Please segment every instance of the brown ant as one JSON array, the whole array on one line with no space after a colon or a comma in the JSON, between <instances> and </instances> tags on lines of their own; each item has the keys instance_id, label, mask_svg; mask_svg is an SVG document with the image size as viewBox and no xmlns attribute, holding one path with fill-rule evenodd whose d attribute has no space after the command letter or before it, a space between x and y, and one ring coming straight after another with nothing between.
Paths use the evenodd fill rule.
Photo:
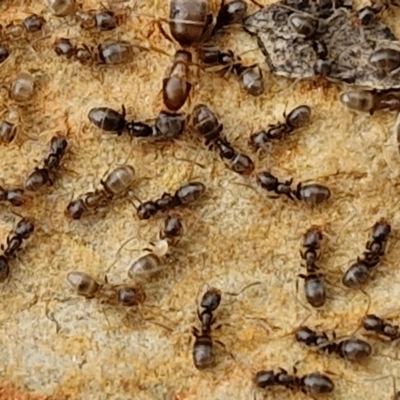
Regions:
<instances>
[{"instance_id":1,"label":"brown ant","mask_svg":"<svg viewBox=\"0 0 400 400\"><path fill-rule=\"evenodd\" d=\"M56 54L60 56L80 62L81 64L92 65L117 65L129 63L134 59L134 48L142 50L153 50L165 55L165 52L152 46L146 47L131 43L127 41L108 41L102 44L99 44L96 49L90 47L85 44L79 46L73 43L70 39L64 38L59 38L54 42L53 47Z\"/></svg>"},{"instance_id":2,"label":"brown ant","mask_svg":"<svg viewBox=\"0 0 400 400\"><path fill-rule=\"evenodd\" d=\"M316 183L304 185L300 182L294 191L291 187L293 179L281 183L276 177L269 172L264 171L257 174L256 178L259 186L268 191L273 191L279 196L284 195L293 200L298 199L296 200L302 201L309 205L313 206L318 205L329 200L331 196L331 192L329 188L325 186ZM271 198L278 198L276 195Z\"/></svg>"},{"instance_id":3,"label":"brown ant","mask_svg":"<svg viewBox=\"0 0 400 400\"><path fill-rule=\"evenodd\" d=\"M4 62L10 55L10 51L9 51L8 47L3 44L0 44L0 64Z\"/></svg>"},{"instance_id":4,"label":"brown ant","mask_svg":"<svg viewBox=\"0 0 400 400\"><path fill-rule=\"evenodd\" d=\"M176 246L176 245L182 237L184 228L182 220L177 216L173 215L169 215L165 218L163 227L160 232L160 240L155 244L153 249L151 249L149 253L135 260L129 269L128 273L128 277L132 279L136 279L144 276L148 277L157 273L165 268L165 263L163 258L168 255L171 246Z\"/></svg>"},{"instance_id":5,"label":"brown ant","mask_svg":"<svg viewBox=\"0 0 400 400\"><path fill-rule=\"evenodd\" d=\"M25 189L29 191L38 191L47 185L53 185L53 176L55 172L60 166L61 161L66 151L68 143L66 138L63 136L53 136L50 142L50 153L45 160L43 168L36 167L34 171L30 174L25 183Z\"/></svg>"},{"instance_id":6,"label":"brown ant","mask_svg":"<svg viewBox=\"0 0 400 400\"><path fill-rule=\"evenodd\" d=\"M192 54L185 50L178 50L175 54L170 65L167 67L163 81L163 90L162 88L164 105L171 111L177 111L184 105L190 93L192 86L190 82L190 65L192 62Z\"/></svg>"},{"instance_id":7,"label":"brown ant","mask_svg":"<svg viewBox=\"0 0 400 400\"><path fill-rule=\"evenodd\" d=\"M148 219L154 216L158 213L167 211L182 205L186 205L199 199L205 192L206 188L204 184L200 182L191 182L187 184L181 185L179 189L172 195L168 193L164 193L160 198L154 201L147 201L141 204L137 209L137 214L140 220Z\"/></svg>"},{"instance_id":8,"label":"brown ant","mask_svg":"<svg viewBox=\"0 0 400 400\"><path fill-rule=\"evenodd\" d=\"M394 131L396 136L398 150L400 154L400 113L399 113L396 120L394 127Z\"/></svg>"},{"instance_id":9,"label":"brown ant","mask_svg":"<svg viewBox=\"0 0 400 400\"><path fill-rule=\"evenodd\" d=\"M254 170L254 164L250 157L242 153L236 151L228 141L220 135L223 129L223 127L215 113L209 109L205 104L197 104L194 108L191 115L191 125L195 131L206 139L206 145L210 145L210 148L214 147L218 148L220 157L225 160L233 171L243 175L250 175Z\"/></svg>"},{"instance_id":10,"label":"brown ant","mask_svg":"<svg viewBox=\"0 0 400 400\"><path fill-rule=\"evenodd\" d=\"M161 111L157 116L154 126L151 126L142 122L128 121L125 119L126 113L125 107L122 105L122 113L119 112L107 107L102 107L92 108L87 115L91 123L105 132L113 132L120 136L124 132L135 138L144 137L154 139L171 139L179 136L183 133L185 126L185 118L182 114L176 113L170 113L166 111Z\"/></svg>"},{"instance_id":11,"label":"brown ant","mask_svg":"<svg viewBox=\"0 0 400 400\"><path fill-rule=\"evenodd\" d=\"M343 285L349 288L358 289L367 282L373 270L377 265L384 254L387 241L391 231L391 226L383 217L377 222L375 223L372 229L372 240L367 242L366 249L362 257L358 257L356 262L350 266L350 267L345 273L342 278Z\"/></svg>"},{"instance_id":12,"label":"brown ant","mask_svg":"<svg viewBox=\"0 0 400 400\"><path fill-rule=\"evenodd\" d=\"M192 333L195 337L195 341L192 352L193 360L195 367L200 370L210 367L215 363L215 357L213 347L213 342L211 336L211 327L215 320L213 313L220 305L221 297L221 290L214 288L210 288L203 296L200 305L202 309L201 313L197 309L197 315L201 325L200 330L195 327L192 328Z\"/></svg>"},{"instance_id":13,"label":"brown ant","mask_svg":"<svg viewBox=\"0 0 400 400\"><path fill-rule=\"evenodd\" d=\"M20 188L10 188L8 189L1 186L0 187L0 201L8 202L12 205L15 206L21 206L25 204L27 199L26 199L24 190Z\"/></svg>"},{"instance_id":14,"label":"brown ant","mask_svg":"<svg viewBox=\"0 0 400 400\"><path fill-rule=\"evenodd\" d=\"M129 165L121 165L113 170L104 181L102 179L100 182L103 187L102 189L98 189L93 192L88 192L82 195L76 200L71 201L68 205L65 212L68 217L76 220L81 218L85 215L103 208L107 207L115 197L124 195L130 188L136 178L136 173L134 168Z\"/></svg>"},{"instance_id":15,"label":"brown ant","mask_svg":"<svg viewBox=\"0 0 400 400\"><path fill-rule=\"evenodd\" d=\"M89 299L96 298L105 303L113 305L120 305L129 307L137 305L145 301L146 297L144 290L140 285L127 285L123 284L119 285L101 284L99 283L89 275L83 272L78 271L68 272L67 279L68 282L78 295L85 297Z\"/></svg>"},{"instance_id":16,"label":"brown ant","mask_svg":"<svg viewBox=\"0 0 400 400\"><path fill-rule=\"evenodd\" d=\"M24 218L19 221L13 232L7 238L7 247L1 246L1 247L4 252L0 257L0 282L4 282L9 275L9 262L10 258L15 257L17 251L21 248L23 241L28 239L34 231L34 225L32 221L28 219Z\"/></svg>"},{"instance_id":17,"label":"brown ant","mask_svg":"<svg viewBox=\"0 0 400 400\"><path fill-rule=\"evenodd\" d=\"M334 389L334 383L328 376L324 375L319 372L315 372L305 375L301 378L294 375L290 375L286 370L279 368L279 372L277 374L272 370L262 370L257 373L254 378L254 384L259 388L265 389L278 386L282 386L291 390L299 390L305 394L312 395L310 396L331 393ZM295 368L295 373L298 373Z\"/></svg>"},{"instance_id":18,"label":"brown ant","mask_svg":"<svg viewBox=\"0 0 400 400\"><path fill-rule=\"evenodd\" d=\"M294 131L302 127L308 123L310 119L311 115L311 108L306 105L302 105L293 109L287 116L284 113L285 122L269 126L267 130L263 130L257 133L251 135L249 141L250 145L256 149L263 148L272 141L276 140L278 141L283 139L289 135Z\"/></svg>"},{"instance_id":19,"label":"brown ant","mask_svg":"<svg viewBox=\"0 0 400 400\"><path fill-rule=\"evenodd\" d=\"M44 18L36 14L32 14L21 21L14 21L2 28L0 24L0 38L4 41L10 41L24 39L28 36L42 31L44 26L45 22Z\"/></svg>"},{"instance_id":20,"label":"brown ant","mask_svg":"<svg viewBox=\"0 0 400 400\"><path fill-rule=\"evenodd\" d=\"M393 325L388 322L384 319L376 315L372 314L369 314L362 318L362 325L365 330L369 332L372 332L380 336L388 338L391 341L397 341L400 337L400 330L398 325Z\"/></svg>"},{"instance_id":21,"label":"brown ant","mask_svg":"<svg viewBox=\"0 0 400 400\"><path fill-rule=\"evenodd\" d=\"M366 112L372 115L377 111L381 110L396 111L400 111L400 97L399 93L392 91L387 91L378 93L362 90L353 89L341 93L339 99L341 103L349 109L362 112Z\"/></svg>"},{"instance_id":22,"label":"brown ant","mask_svg":"<svg viewBox=\"0 0 400 400\"><path fill-rule=\"evenodd\" d=\"M305 326L300 326L295 332L296 341L305 345L316 347L321 352L329 354L335 353L340 357L350 361L361 361L370 356L372 352L372 346L367 342L357 338L351 338L336 342L329 340L327 335L325 332L319 333Z\"/></svg>"},{"instance_id":23,"label":"brown ant","mask_svg":"<svg viewBox=\"0 0 400 400\"><path fill-rule=\"evenodd\" d=\"M326 294L323 279L323 274L317 272L319 268L316 263L320 256L320 250L323 238L323 235L320 227L316 226L313 226L308 229L304 236L303 243L304 251L300 252L301 256L306 262L307 275L301 274L298 276L303 279L304 279L305 283L304 287L307 300L310 305L317 308L323 306L326 300Z\"/></svg>"},{"instance_id":24,"label":"brown ant","mask_svg":"<svg viewBox=\"0 0 400 400\"><path fill-rule=\"evenodd\" d=\"M12 99L18 102L25 102L29 100L33 96L35 85L35 80L33 76L29 73L23 71L18 74L13 82L12 82L10 90L10 95Z\"/></svg>"},{"instance_id":25,"label":"brown ant","mask_svg":"<svg viewBox=\"0 0 400 400\"><path fill-rule=\"evenodd\" d=\"M235 55L231 50L225 52L214 46L205 46L200 49L200 57L203 64L211 66L221 66L223 71L227 72L227 71L231 72L238 77L241 87L249 94L253 96L259 96L265 91L263 76L261 70L257 64L254 64L247 66L243 64L240 57Z\"/></svg>"}]
</instances>

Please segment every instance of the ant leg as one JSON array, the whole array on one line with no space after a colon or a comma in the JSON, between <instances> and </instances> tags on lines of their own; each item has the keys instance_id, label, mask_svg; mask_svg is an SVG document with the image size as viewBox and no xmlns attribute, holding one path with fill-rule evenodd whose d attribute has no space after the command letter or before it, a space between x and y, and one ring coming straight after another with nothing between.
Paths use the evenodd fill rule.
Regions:
<instances>
[{"instance_id":1,"label":"ant leg","mask_svg":"<svg viewBox=\"0 0 400 400\"><path fill-rule=\"evenodd\" d=\"M161 21L157 21L155 22L159 29L162 35L169 41L173 43L174 43L174 40L170 37L172 36L169 36L165 30L162 26L162 25Z\"/></svg>"}]
</instances>

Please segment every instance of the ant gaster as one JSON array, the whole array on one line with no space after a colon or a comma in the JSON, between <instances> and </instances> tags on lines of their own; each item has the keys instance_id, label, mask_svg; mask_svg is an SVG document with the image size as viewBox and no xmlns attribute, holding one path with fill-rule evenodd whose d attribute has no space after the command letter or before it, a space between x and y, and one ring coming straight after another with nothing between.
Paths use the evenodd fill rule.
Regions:
<instances>
[{"instance_id":1,"label":"ant gaster","mask_svg":"<svg viewBox=\"0 0 400 400\"><path fill-rule=\"evenodd\" d=\"M373 270L377 265L384 254L387 241L391 231L391 226L385 219L381 218L378 222L375 223L372 229L372 240L367 242L365 251L362 257L358 257L356 262L350 266L350 267L345 273L342 278L343 285L349 288L357 289L367 282Z\"/></svg>"},{"instance_id":2,"label":"ant gaster","mask_svg":"<svg viewBox=\"0 0 400 400\"><path fill-rule=\"evenodd\" d=\"M276 386L282 386L291 390L299 390L306 394L313 396L315 395L331 393L334 389L334 383L328 376L324 375L319 372L315 372L305 375L301 378L294 375L289 375L287 371L281 368L277 374L272 370L262 370L257 373L254 378L254 382L257 387L264 389Z\"/></svg>"},{"instance_id":3,"label":"ant gaster","mask_svg":"<svg viewBox=\"0 0 400 400\"><path fill-rule=\"evenodd\" d=\"M38 191L46 185L53 185L53 176L55 172L59 167L62 159L65 154L68 144L67 139L63 136L53 136L50 142L50 153L44 162L44 167L42 168L36 167L34 171L30 174L25 183L26 190L33 191Z\"/></svg>"},{"instance_id":4,"label":"ant gaster","mask_svg":"<svg viewBox=\"0 0 400 400\"><path fill-rule=\"evenodd\" d=\"M120 285L100 284L88 274L78 271L68 272L67 279L68 282L78 295L88 298L96 298L105 303L114 305L131 306L135 306L145 301L146 297L144 290L140 285Z\"/></svg>"},{"instance_id":5,"label":"ant gaster","mask_svg":"<svg viewBox=\"0 0 400 400\"><path fill-rule=\"evenodd\" d=\"M213 347L213 342L211 336L211 327L215 320L213 313L220 305L221 297L221 290L214 288L210 288L203 296L200 305L203 310L201 312L197 311L198 318L200 322L201 326L200 330L194 327L192 329L192 333L195 337L195 341L192 352L193 360L195 367L200 370L212 366L215 362L215 357Z\"/></svg>"},{"instance_id":6,"label":"ant gaster","mask_svg":"<svg viewBox=\"0 0 400 400\"><path fill-rule=\"evenodd\" d=\"M313 226L304 234L303 245L305 249L302 253L301 251L301 256L306 262L307 275L300 274L299 277L303 278L305 281L304 289L307 300L313 307L320 307L324 305L326 298L326 294L322 274L317 272L319 268L316 263L320 256L320 251L323 235L319 226Z\"/></svg>"},{"instance_id":7,"label":"ant gaster","mask_svg":"<svg viewBox=\"0 0 400 400\"><path fill-rule=\"evenodd\" d=\"M173 195L165 193L158 199L154 201L148 201L141 204L137 209L137 214L140 220L152 218L154 216L159 212L164 212L170 210L179 206L188 204L197 200L203 195L206 189L205 185L200 182L192 182L182 185Z\"/></svg>"},{"instance_id":8,"label":"ant gaster","mask_svg":"<svg viewBox=\"0 0 400 400\"><path fill-rule=\"evenodd\" d=\"M250 145L256 149L263 148L272 141L277 140L282 140L294 131L302 127L308 123L310 119L311 115L311 108L305 105L301 105L293 109L287 116L285 122L269 126L267 130L263 130L250 136Z\"/></svg>"},{"instance_id":9,"label":"ant gaster","mask_svg":"<svg viewBox=\"0 0 400 400\"><path fill-rule=\"evenodd\" d=\"M304 185L300 182L294 191L291 186L293 179L281 183L276 177L269 172L264 171L257 174L256 178L259 186L268 191L272 191L278 195L285 195L292 200L296 199L312 206L318 205L329 200L331 196L331 192L329 188L325 186L316 183Z\"/></svg>"},{"instance_id":10,"label":"ant gaster","mask_svg":"<svg viewBox=\"0 0 400 400\"><path fill-rule=\"evenodd\" d=\"M356 338L351 338L336 342L329 340L327 335L325 332L319 333L305 326L300 326L295 332L296 341L307 346L312 346L318 348L319 351L329 354L335 353L340 357L350 361L360 361L370 356L372 352L372 348L370 344L363 340Z\"/></svg>"},{"instance_id":11,"label":"ant gaster","mask_svg":"<svg viewBox=\"0 0 400 400\"><path fill-rule=\"evenodd\" d=\"M4 251L2 255L0 255L0 282L4 282L9 275L9 262L10 258L15 256L17 251L21 248L23 241L28 239L34 231L34 225L32 221L28 219L24 218L20 220L14 230L14 232L7 237L7 246L2 248Z\"/></svg>"},{"instance_id":12,"label":"ant gaster","mask_svg":"<svg viewBox=\"0 0 400 400\"><path fill-rule=\"evenodd\" d=\"M136 178L136 173L134 168L129 165L122 165L113 170L107 177L105 181L101 180L102 189L98 189L94 192L88 192L84 194L77 199L69 203L65 211L67 216L73 219L79 219L86 214L108 206L114 197L124 195L130 188Z\"/></svg>"},{"instance_id":13,"label":"ant gaster","mask_svg":"<svg viewBox=\"0 0 400 400\"><path fill-rule=\"evenodd\" d=\"M151 252L139 258L133 263L128 271L128 277L132 279L136 279L139 277L148 277L157 273L165 268L165 264L164 257L168 255L169 250L171 246L175 246L181 238L183 234L183 225L181 219L174 215L168 215L164 221L164 225L160 233L160 240L154 246Z\"/></svg>"}]
</instances>

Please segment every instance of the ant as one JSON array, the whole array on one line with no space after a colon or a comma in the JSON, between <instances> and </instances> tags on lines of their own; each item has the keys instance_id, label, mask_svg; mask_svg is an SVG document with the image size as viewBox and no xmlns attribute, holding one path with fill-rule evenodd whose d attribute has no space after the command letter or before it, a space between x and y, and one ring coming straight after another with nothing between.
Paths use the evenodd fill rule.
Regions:
<instances>
[{"instance_id":1,"label":"ant","mask_svg":"<svg viewBox=\"0 0 400 400\"><path fill-rule=\"evenodd\" d=\"M366 112L372 115L379 110L400 111L400 97L397 92L389 91L378 93L368 91L353 89L341 93L339 97L341 103L348 108L355 111Z\"/></svg>"},{"instance_id":2,"label":"ant","mask_svg":"<svg viewBox=\"0 0 400 400\"><path fill-rule=\"evenodd\" d=\"M269 172L264 171L257 174L256 178L259 186L268 191L273 191L279 196L284 195L293 200L298 199L296 200L302 201L309 205L313 206L318 205L329 200L331 196L331 192L329 188L318 183L303 185L300 181L294 191L291 187L293 179L284 182L280 182L277 177L276 177ZM271 197L276 199L277 197Z\"/></svg>"},{"instance_id":3,"label":"ant","mask_svg":"<svg viewBox=\"0 0 400 400\"><path fill-rule=\"evenodd\" d=\"M263 130L250 136L249 142L252 147L256 149L263 148L272 141L277 140L281 140L285 138L289 135L294 131L302 127L308 123L310 119L311 115L311 108L306 105L302 105L293 109L287 116L284 114L285 119L285 123L279 123L274 125L270 125L267 130Z\"/></svg>"},{"instance_id":4,"label":"ant","mask_svg":"<svg viewBox=\"0 0 400 400\"><path fill-rule=\"evenodd\" d=\"M205 192L206 188L204 184L200 182L191 182L187 184L181 185L179 189L172 195L168 193L164 193L160 198L154 201L148 201L141 204L137 209L137 214L140 220L148 219L154 216L159 212L163 212L198 200Z\"/></svg>"},{"instance_id":5,"label":"ant","mask_svg":"<svg viewBox=\"0 0 400 400\"><path fill-rule=\"evenodd\" d=\"M10 56L10 52L7 46L0 44L0 64L1 64Z\"/></svg>"},{"instance_id":6,"label":"ant","mask_svg":"<svg viewBox=\"0 0 400 400\"><path fill-rule=\"evenodd\" d=\"M197 309L197 315L201 325L200 330L195 327L192 328L192 333L195 337L195 341L192 352L193 360L195 367L200 370L210 367L215 363L215 357L213 347L213 342L211 336L211 327L215 320L213 313L220 305L221 297L221 290L214 288L210 288L203 296L200 305L202 309L201 313Z\"/></svg>"},{"instance_id":7,"label":"ant","mask_svg":"<svg viewBox=\"0 0 400 400\"><path fill-rule=\"evenodd\" d=\"M92 30L94 29L100 32L114 30L124 22L125 18L124 13L117 13L113 11L105 9L101 11L99 10L93 9L86 11L80 10L74 0L65 0L61 2L56 0L46 0L47 4L52 10L55 16L61 17L65 17L69 16L77 20L81 28L87 30Z\"/></svg>"},{"instance_id":8,"label":"ant","mask_svg":"<svg viewBox=\"0 0 400 400\"><path fill-rule=\"evenodd\" d=\"M179 241L182 238L184 229L182 220L178 217L174 215L168 215L164 221L164 225L159 235L160 239L158 243L155 244L153 250L147 249L151 252L136 260L131 266L128 272L128 277L132 279L143 276L150 276L155 274L165 268L165 264L162 257L168 256L170 246L175 246Z\"/></svg>"},{"instance_id":9,"label":"ant","mask_svg":"<svg viewBox=\"0 0 400 400\"><path fill-rule=\"evenodd\" d=\"M45 22L44 18L36 14L32 14L19 22L14 21L5 26L4 29L0 24L0 38L5 41L12 40L25 39L27 35L31 35L38 32L42 31L44 26Z\"/></svg>"},{"instance_id":10,"label":"ant","mask_svg":"<svg viewBox=\"0 0 400 400\"><path fill-rule=\"evenodd\" d=\"M400 152L400 113L399 113L396 120L394 127L394 131L396 135L397 142L399 154Z\"/></svg>"},{"instance_id":11,"label":"ant","mask_svg":"<svg viewBox=\"0 0 400 400\"><path fill-rule=\"evenodd\" d=\"M21 206L25 204L26 200L25 193L23 189L19 188L14 188L8 189L1 186L0 187L0 201L5 201L10 203L11 205L16 206Z\"/></svg>"},{"instance_id":12,"label":"ant","mask_svg":"<svg viewBox=\"0 0 400 400\"><path fill-rule=\"evenodd\" d=\"M232 146L225 138L221 137L221 133L223 129L223 125L219 121L215 113L203 104L197 104L194 108L191 115L191 124L193 128L199 135L203 136L206 140L205 144L210 146L218 148L220 157L228 162L228 164L233 171L243 175L250 175L254 170L254 164L250 157L242 153L236 151Z\"/></svg>"},{"instance_id":13,"label":"ant","mask_svg":"<svg viewBox=\"0 0 400 400\"><path fill-rule=\"evenodd\" d=\"M122 105L122 114L108 107L101 107L93 108L88 112L88 117L92 124L106 132L113 132L120 136L123 132L127 132L130 136L135 138L144 137L156 139L169 139L177 137L183 133L185 126L185 118L182 114L176 113L170 113L166 111L162 111L157 115L155 123L153 127L144 123L133 121L129 122L125 119L126 113L125 107Z\"/></svg>"},{"instance_id":14,"label":"ant","mask_svg":"<svg viewBox=\"0 0 400 400\"><path fill-rule=\"evenodd\" d=\"M391 226L383 217L377 222L375 223L372 229L372 240L367 242L365 251L362 257L358 257L356 262L350 266L350 267L345 273L342 278L343 285L349 288L357 289L367 282L373 269L377 266L385 252L386 243L391 232Z\"/></svg>"},{"instance_id":15,"label":"ant","mask_svg":"<svg viewBox=\"0 0 400 400\"><path fill-rule=\"evenodd\" d=\"M53 185L53 177L54 173L60 166L61 161L66 151L68 144L67 139L63 136L53 136L50 142L50 153L45 160L43 168L36 167L34 171L30 174L25 183L25 189L29 191L38 191L46 185Z\"/></svg>"},{"instance_id":16,"label":"ant","mask_svg":"<svg viewBox=\"0 0 400 400\"><path fill-rule=\"evenodd\" d=\"M108 41L97 46L96 50L84 44L81 46L76 45L69 38L59 38L54 42L53 47L56 54L61 57L74 60L86 65L91 65L95 64L102 65L116 65L130 63L134 57L134 48L137 48L141 50L153 50L165 55L166 53L160 49L150 46L149 48L121 40L119 41Z\"/></svg>"},{"instance_id":17,"label":"ant","mask_svg":"<svg viewBox=\"0 0 400 400\"><path fill-rule=\"evenodd\" d=\"M222 71L229 71L238 77L241 87L249 94L253 96L260 96L265 90L262 72L261 71L257 64L246 66L241 62L241 58L239 56L235 56L231 49L225 52L214 46L205 46L200 49L200 56L203 63L209 65L222 66Z\"/></svg>"},{"instance_id":18,"label":"ant","mask_svg":"<svg viewBox=\"0 0 400 400\"><path fill-rule=\"evenodd\" d=\"M67 279L68 282L78 295L85 297L88 299L95 298L99 299L101 302L113 305L120 305L129 307L132 306L136 306L145 301L146 297L144 290L140 285L126 285L122 284L120 285L100 284L88 274L78 271L68 272Z\"/></svg>"},{"instance_id":19,"label":"ant","mask_svg":"<svg viewBox=\"0 0 400 400\"><path fill-rule=\"evenodd\" d=\"M136 178L136 173L134 168L129 165L121 165L113 170L107 177L105 181L101 180L102 189L98 189L93 192L88 192L82 195L76 200L71 201L68 205L65 212L67 216L75 220L81 219L83 215L96 211L101 208L107 207L114 197L123 195L127 192L135 180Z\"/></svg>"},{"instance_id":20,"label":"ant","mask_svg":"<svg viewBox=\"0 0 400 400\"><path fill-rule=\"evenodd\" d=\"M306 298L310 305L317 308L323 306L326 300L326 294L322 274L317 272L320 268L316 265L316 261L320 258L320 250L323 239L323 235L320 227L316 226L311 226L304 235L303 242L304 252L300 251L301 256L306 262L307 275L301 274L298 276L306 281L304 286Z\"/></svg>"},{"instance_id":21,"label":"ant","mask_svg":"<svg viewBox=\"0 0 400 400\"><path fill-rule=\"evenodd\" d=\"M305 345L308 346L318 347L319 350L328 354L336 353L340 357L350 361L360 361L370 356L372 352L372 346L367 342L357 338L351 338L336 342L330 341L326 333L325 332L319 333L305 326L300 326L295 332L296 341Z\"/></svg>"},{"instance_id":22,"label":"ant","mask_svg":"<svg viewBox=\"0 0 400 400\"><path fill-rule=\"evenodd\" d=\"M7 240L7 245L5 249L3 245L1 247L4 252L0 257L0 282L4 282L9 275L9 261L11 257L15 257L17 251L21 248L23 241L28 239L34 231L34 225L32 221L28 219L24 218L19 221L12 234L8 235Z\"/></svg>"},{"instance_id":23,"label":"ant","mask_svg":"<svg viewBox=\"0 0 400 400\"><path fill-rule=\"evenodd\" d=\"M260 371L255 375L254 380L255 385L259 388L266 389L275 386L282 386L291 390L299 390L304 393L312 396L315 395L331 393L334 389L334 383L328 376L324 375L319 372L315 372L305 375L301 378L294 375L290 375L286 370L279 368L279 372L276 373L272 370L264 370ZM295 368L295 373L298 373Z\"/></svg>"},{"instance_id":24,"label":"ant","mask_svg":"<svg viewBox=\"0 0 400 400\"><path fill-rule=\"evenodd\" d=\"M226 27L226 26L239 23L239 24L243 24L243 20L247 13L247 3L242 0L235 0L225 3L225 0L222 0L221 4L215 23L212 33L212 37L219 31Z\"/></svg>"},{"instance_id":25,"label":"ant","mask_svg":"<svg viewBox=\"0 0 400 400\"><path fill-rule=\"evenodd\" d=\"M387 338L391 341L395 341L400 339L400 333L399 326L391 324L382 318L376 315L372 314L367 314L362 320L362 325L365 330Z\"/></svg>"}]
</instances>

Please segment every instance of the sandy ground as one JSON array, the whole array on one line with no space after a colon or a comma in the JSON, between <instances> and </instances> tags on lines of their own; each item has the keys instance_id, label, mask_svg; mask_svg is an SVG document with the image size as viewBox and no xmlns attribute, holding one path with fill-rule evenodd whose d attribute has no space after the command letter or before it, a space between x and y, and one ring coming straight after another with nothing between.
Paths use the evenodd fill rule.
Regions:
<instances>
[{"instance_id":1,"label":"sandy ground","mask_svg":"<svg viewBox=\"0 0 400 400\"><path fill-rule=\"evenodd\" d=\"M373 224L381 217L389 219L394 229L386 256L366 289L372 301L370 311L381 315L392 311L394 323L399 320L397 294L400 289L397 266L400 255L398 195L399 155L392 130L395 114L358 115L343 108L337 100L341 88L333 84L326 88L307 82L291 85L292 81L265 72L267 91L257 99L244 94L233 77L222 78L200 69L190 102L182 111L187 112L200 101L217 110L229 140L254 158L257 170L269 169L283 179L294 177L296 182L314 180L329 186L334 194L328 204L314 210L284 198L273 200L255 188L254 181L234 174L188 130L179 142L151 144L105 134L89 125L87 114L92 107L107 106L118 109L125 103L129 119L151 120L161 108L160 86L169 58L155 52L140 52L131 64L109 68L96 68L57 58L50 46L54 38L65 36L96 45L108 38L119 38L160 47L172 55L178 46L165 40L156 28L150 39L145 39L151 29L148 19L130 17L115 33L95 34L78 29L75 24L59 26L60 21L45 11L42 2L3 1L0 5L1 22L9 22L43 10L52 38L35 43L36 51L22 43L0 68L0 80L7 85L24 69L36 75L37 89L31 102L18 108L22 126L14 144L0 147L3 184L20 186L33 168L46 156L50 139L57 131L68 135L70 146L55 186L35 196L31 204L15 211L35 219L36 231L12 265L10 280L0 288L0 399L99 399L253 399L252 374L261 369L291 368L296 364L299 374L328 370L337 385L331 399L388 399L393 395L391 376L400 376L397 348L372 338L373 354L366 363L352 364L333 356L318 355L294 342L292 330L308 317L307 324L343 336L354 332L367 309L368 297L361 292L345 290L340 283L341 275L357 256L361 255ZM171 192L189 180L200 180L208 186L205 198L179 212L189 229L166 270L145 284L147 300L139 310L128 310L77 297L66 283L67 272L82 269L102 281L106 275L111 283L128 282L127 269L157 235L163 220L137 221L132 204L123 198L112 205L108 213L72 223L62 213L72 197L97 187L101 178L117 164L127 162L135 167L139 178L134 193L140 199L154 199L165 191ZM216 345L217 366L203 373L195 369L191 356L191 327L196 324L196 297L210 285L223 290L222 303L216 314L220 327L213 336L227 348ZM303 232L314 223L324 226L327 234L320 264L327 275L328 301L320 311L305 305L302 289L296 294L297 275L304 271L299 253ZM310 124L264 154L252 154L247 141L252 132L282 119L283 112L305 103L314 110ZM233 31L217 39L222 46L243 54L245 62L264 61L253 39L241 31ZM5 205L0 214L1 243L19 219ZM140 11L165 17L166 2L139 1ZM306 398L303 394L277 390L263 396L267 398ZM384 20L400 35L400 27L395 25L399 9L384 13ZM16 105L2 92L1 112ZM228 295L255 281L261 281L238 296ZM87 1L84 8L94 7L96 3ZM125 240L132 239L121 251L120 247Z\"/></svg>"}]
</instances>

